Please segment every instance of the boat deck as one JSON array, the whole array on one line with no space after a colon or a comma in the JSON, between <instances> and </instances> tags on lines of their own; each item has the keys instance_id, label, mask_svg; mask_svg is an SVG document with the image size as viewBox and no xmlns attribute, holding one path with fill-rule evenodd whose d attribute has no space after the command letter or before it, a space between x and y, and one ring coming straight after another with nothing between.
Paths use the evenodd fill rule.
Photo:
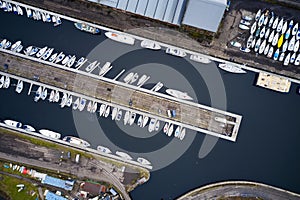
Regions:
<instances>
[{"instance_id":1,"label":"boat deck","mask_svg":"<svg viewBox=\"0 0 300 200\"><path fill-rule=\"evenodd\" d=\"M56 89L62 92L67 92L75 96L80 96L84 98L119 107L126 110L132 110L138 114L145 114L150 117L154 117L162 121L168 122L208 134L232 141L236 140L242 117L239 115L216 109L192 102L177 99L173 97L134 86L81 71L60 66L56 64L45 64L45 61L1 49L0 58L0 65L9 64L8 70L1 67L0 74L4 75L8 75L13 78L20 79L35 85L43 85L51 89ZM167 110L176 110L176 117L169 118L167 114ZM227 123L223 125L215 120L215 116L226 119ZM34 81L34 77L39 77L38 82Z\"/></svg>"},{"instance_id":2,"label":"boat deck","mask_svg":"<svg viewBox=\"0 0 300 200\"><path fill-rule=\"evenodd\" d=\"M287 78L282 77L277 75L264 72L260 72L258 77L256 85L273 90L280 92L283 92L288 93L290 89L291 83L291 81Z\"/></svg>"}]
</instances>

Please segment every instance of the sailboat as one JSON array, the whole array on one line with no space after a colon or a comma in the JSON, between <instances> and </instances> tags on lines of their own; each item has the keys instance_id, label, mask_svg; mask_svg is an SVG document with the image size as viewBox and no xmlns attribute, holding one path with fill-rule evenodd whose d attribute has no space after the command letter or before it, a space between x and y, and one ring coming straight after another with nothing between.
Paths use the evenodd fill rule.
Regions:
<instances>
[{"instance_id":1,"label":"sailboat","mask_svg":"<svg viewBox=\"0 0 300 200\"><path fill-rule=\"evenodd\" d=\"M15 90L17 93L21 93L21 92L23 89L23 81L22 80L18 80L18 82Z\"/></svg>"}]
</instances>

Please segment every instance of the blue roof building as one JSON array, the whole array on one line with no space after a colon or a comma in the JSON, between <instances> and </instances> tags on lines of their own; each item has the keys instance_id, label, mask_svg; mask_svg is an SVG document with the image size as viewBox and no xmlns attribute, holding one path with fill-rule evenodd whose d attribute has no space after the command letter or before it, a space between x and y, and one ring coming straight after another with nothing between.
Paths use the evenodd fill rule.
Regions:
<instances>
[{"instance_id":1,"label":"blue roof building","mask_svg":"<svg viewBox=\"0 0 300 200\"><path fill-rule=\"evenodd\" d=\"M45 199L48 200L67 200L67 198L57 195L56 194L49 191L48 191L45 196Z\"/></svg>"},{"instance_id":2,"label":"blue roof building","mask_svg":"<svg viewBox=\"0 0 300 200\"><path fill-rule=\"evenodd\" d=\"M58 178L52 177L48 175L46 175L44 179L42 179L41 183L50 185L56 187L69 191L71 191L73 189L74 181L67 180L63 180Z\"/></svg>"}]
</instances>

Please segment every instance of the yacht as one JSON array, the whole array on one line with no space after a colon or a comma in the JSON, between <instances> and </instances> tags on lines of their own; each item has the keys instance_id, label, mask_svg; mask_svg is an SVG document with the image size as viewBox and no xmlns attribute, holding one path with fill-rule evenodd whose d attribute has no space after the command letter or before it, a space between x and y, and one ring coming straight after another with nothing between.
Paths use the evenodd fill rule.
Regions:
<instances>
[{"instance_id":1,"label":"yacht","mask_svg":"<svg viewBox=\"0 0 300 200\"><path fill-rule=\"evenodd\" d=\"M33 126L27 125L23 125L22 128L27 131L31 132L35 132L36 131L35 128L31 127Z\"/></svg>"},{"instance_id":2,"label":"yacht","mask_svg":"<svg viewBox=\"0 0 300 200\"><path fill-rule=\"evenodd\" d=\"M115 119L118 113L118 108L116 107L114 107L112 111L112 115L110 116L112 116L112 120L116 120Z\"/></svg>"},{"instance_id":3,"label":"yacht","mask_svg":"<svg viewBox=\"0 0 300 200\"><path fill-rule=\"evenodd\" d=\"M169 129L168 127L167 135L170 137L172 135L174 126L173 124L170 124Z\"/></svg>"},{"instance_id":4,"label":"yacht","mask_svg":"<svg viewBox=\"0 0 300 200\"><path fill-rule=\"evenodd\" d=\"M49 59L49 62L53 62L56 58L58 55L58 53L55 53L51 55Z\"/></svg>"},{"instance_id":5,"label":"yacht","mask_svg":"<svg viewBox=\"0 0 300 200\"><path fill-rule=\"evenodd\" d=\"M246 73L246 71L245 71L239 67L234 65L222 63L221 63L217 66L220 68L228 72L235 73Z\"/></svg>"},{"instance_id":6,"label":"yacht","mask_svg":"<svg viewBox=\"0 0 300 200\"><path fill-rule=\"evenodd\" d=\"M0 88L2 88L4 84L5 80L5 77L3 76L1 76L0 81Z\"/></svg>"},{"instance_id":7,"label":"yacht","mask_svg":"<svg viewBox=\"0 0 300 200\"><path fill-rule=\"evenodd\" d=\"M74 110L78 109L80 101L80 100L79 96L75 101L72 108Z\"/></svg>"},{"instance_id":8,"label":"yacht","mask_svg":"<svg viewBox=\"0 0 300 200\"><path fill-rule=\"evenodd\" d=\"M129 83L132 78L134 74L135 73L131 72L127 75L126 75L124 79L123 79L125 83Z\"/></svg>"},{"instance_id":9,"label":"yacht","mask_svg":"<svg viewBox=\"0 0 300 200\"><path fill-rule=\"evenodd\" d=\"M101 104L99 112L100 117L101 116L103 116L106 110L106 104Z\"/></svg>"},{"instance_id":10,"label":"yacht","mask_svg":"<svg viewBox=\"0 0 300 200\"><path fill-rule=\"evenodd\" d=\"M29 56L32 56L36 54L39 50L40 49L36 47L32 47L31 51L29 52Z\"/></svg>"},{"instance_id":11,"label":"yacht","mask_svg":"<svg viewBox=\"0 0 300 200\"><path fill-rule=\"evenodd\" d=\"M21 128L22 127L22 123L12 120L4 120L4 123L9 126L11 126L17 128Z\"/></svg>"},{"instance_id":12,"label":"yacht","mask_svg":"<svg viewBox=\"0 0 300 200\"><path fill-rule=\"evenodd\" d=\"M147 160L144 158L139 157L138 159L137 157L137 160L140 164L145 165L151 165L151 163Z\"/></svg>"},{"instance_id":13,"label":"yacht","mask_svg":"<svg viewBox=\"0 0 300 200\"><path fill-rule=\"evenodd\" d=\"M41 95L41 99L44 100L46 99L48 93L47 88L44 88Z\"/></svg>"},{"instance_id":14,"label":"yacht","mask_svg":"<svg viewBox=\"0 0 300 200\"><path fill-rule=\"evenodd\" d=\"M101 145L97 146L97 150L103 153L109 154L112 153L111 150L106 147L100 146Z\"/></svg>"},{"instance_id":15,"label":"yacht","mask_svg":"<svg viewBox=\"0 0 300 200\"><path fill-rule=\"evenodd\" d=\"M119 121L121 120L122 116L122 110L120 108L116 117L116 120Z\"/></svg>"},{"instance_id":16,"label":"yacht","mask_svg":"<svg viewBox=\"0 0 300 200\"><path fill-rule=\"evenodd\" d=\"M130 117L130 111L126 111L124 118L124 124L125 126L128 122Z\"/></svg>"},{"instance_id":17,"label":"yacht","mask_svg":"<svg viewBox=\"0 0 300 200\"><path fill-rule=\"evenodd\" d=\"M63 52L60 52L54 61L54 63L58 63L64 59L65 55Z\"/></svg>"},{"instance_id":18,"label":"yacht","mask_svg":"<svg viewBox=\"0 0 300 200\"><path fill-rule=\"evenodd\" d=\"M163 87L163 83L159 82L151 89L156 92L157 92Z\"/></svg>"},{"instance_id":19,"label":"yacht","mask_svg":"<svg viewBox=\"0 0 300 200\"><path fill-rule=\"evenodd\" d=\"M19 46L21 45L21 41L18 41L14 43L11 47L11 51L16 51Z\"/></svg>"},{"instance_id":20,"label":"yacht","mask_svg":"<svg viewBox=\"0 0 300 200\"><path fill-rule=\"evenodd\" d=\"M78 145L84 147L89 147L90 145L88 142L82 139L76 137L70 136L65 136L63 139L63 141L70 142L68 143Z\"/></svg>"},{"instance_id":21,"label":"yacht","mask_svg":"<svg viewBox=\"0 0 300 200\"><path fill-rule=\"evenodd\" d=\"M136 117L136 113L132 112L131 113L129 121L129 125L132 125L134 122Z\"/></svg>"},{"instance_id":22,"label":"yacht","mask_svg":"<svg viewBox=\"0 0 300 200\"><path fill-rule=\"evenodd\" d=\"M41 58L44 60L47 60L51 55L54 49L55 48L49 48L44 54Z\"/></svg>"},{"instance_id":23,"label":"yacht","mask_svg":"<svg viewBox=\"0 0 300 200\"><path fill-rule=\"evenodd\" d=\"M15 90L17 93L21 93L23 89L23 81L22 80L18 80L18 82Z\"/></svg>"},{"instance_id":24,"label":"yacht","mask_svg":"<svg viewBox=\"0 0 300 200\"><path fill-rule=\"evenodd\" d=\"M40 132L40 133L45 136L48 137L55 139L60 139L61 138L61 134L50 130L42 129L38 131Z\"/></svg>"},{"instance_id":25,"label":"yacht","mask_svg":"<svg viewBox=\"0 0 300 200\"><path fill-rule=\"evenodd\" d=\"M143 129L147 124L149 120L149 117L147 116L143 116L143 120L142 127Z\"/></svg>"},{"instance_id":26,"label":"yacht","mask_svg":"<svg viewBox=\"0 0 300 200\"><path fill-rule=\"evenodd\" d=\"M6 76L4 82L3 88L9 88L10 84L10 77Z\"/></svg>"},{"instance_id":27,"label":"yacht","mask_svg":"<svg viewBox=\"0 0 300 200\"><path fill-rule=\"evenodd\" d=\"M166 49L166 53L169 54L180 57L185 57L187 55L185 51L175 48L169 47Z\"/></svg>"},{"instance_id":28,"label":"yacht","mask_svg":"<svg viewBox=\"0 0 300 200\"><path fill-rule=\"evenodd\" d=\"M117 155L127 160L132 160L132 157L130 156L126 153L118 151L116 151L116 155Z\"/></svg>"},{"instance_id":29,"label":"yacht","mask_svg":"<svg viewBox=\"0 0 300 200\"><path fill-rule=\"evenodd\" d=\"M171 89L167 89L166 92L168 94L177 98L187 100L193 100L193 98L189 96L186 92L182 92L178 90Z\"/></svg>"},{"instance_id":30,"label":"yacht","mask_svg":"<svg viewBox=\"0 0 300 200\"><path fill-rule=\"evenodd\" d=\"M73 67L71 66L75 63L76 57L74 54L70 59L67 64L67 67Z\"/></svg>"},{"instance_id":31,"label":"yacht","mask_svg":"<svg viewBox=\"0 0 300 200\"><path fill-rule=\"evenodd\" d=\"M43 55L44 55L47 50L48 47L46 46L42 48L36 53L36 57L39 58Z\"/></svg>"},{"instance_id":32,"label":"yacht","mask_svg":"<svg viewBox=\"0 0 300 200\"><path fill-rule=\"evenodd\" d=\"M48 102L53 102L55 94L55 91L53 90L51 92L48 100L50 101Z\"/></svg>"},{"instance_id":33,"label":"yacht","mask_svg":"<svg viewBox=\"0 0 300 200\"><path fill-rule=\"evenodd\" d=\"M53 102L58 102L60 98L60 94L59 91L56 91L53 99Z\"/></svg>"},{"instance_id":34,"label":"yacht","mask_svg":"<svg viewBox=\"0 0 300 200\"><path fill-rule=\"evenodd\" d=\"M186 129L184 127L181 132L179 137L181 141L182 140L183 140L185 136L186 132Z\"/></svg>"},{"instance_id":35,"label":"yacht","mask_svg":"<svg viewBox=\"0 0 300 200\"><path fill-rule=\"evenodd\" d=\"M86 104L86 99L82 98L81 97L80 102L78 108L79 111L83 111L84 108Z\"/></svg>"},{"instance_id":36,"label":"yacht","mask_svg":"<svg viewBox=\"0 0 300 200\"><path fill-rule=\"evenodd\" d=\"M39 86L39 87L36 92L35 94L34 101L36 102L41 98L42 90L42 86Z\"/></svg>"},{"instance_id":37,"label":"yacht","mask_svg":"<svg viewBox=\"0 0 300 200\"><path fill-rule=\"evenodd\" d=\"M140 128L141 127L143 122L143 116L141 114L138 119L137 124Z\"/></svg>"},{"instance_id":38,"label":"yacht","mask_svg":"<svg viewBox=\"0 0 300 200\"><path fill-rule=\"evenodd\" d=\"M67 93L63 93L63 95L60 105L62 109L66 104L68 99L68 97Z\"/></svg>"},{"instance_id":39,"label":"yacht","mask_svg":"<svg viewBox=\"0 0 300 200\"><path fill-rule=\"evenodd\" d=\"M103 76L108 70L110 70L111 67L111 63L110 62L106 62L100 70L99 72L99 76Z\"/></svg>"},{"instance_id":40,"label":"yacht","mask_svg":"<svg viewBox=\"0 0 300 200\"><path fill-rule=\"evenodd\" d=\"M67 107L70 107L72 103L72 95L69 95L68 100L66 104Z\"/></svg>"},{"instance_id":41,"label":"yacht","mask_svg":"<svg viewBox=\"0 0 300 200\"><path fill-rule=\"evenodd\" d=\"M77 62L75 66L75 68L78 68L82 66L87 60L85 57L81 57Z\"/></svg>"},{"instance_id":42,"label":"yacht","mask_svg":"<svg viewBox=\"0 0 300 200\"><path fill-rule=\"evenodd\" d=\"M111 106L107 105L104 115L105 118L109 116L108 115L110 114L110 107Z\"/></svg>"},{"instance_id":43,"label":"yacht","mask_svg":"<svg viewBox=\"0 0 300 200\"><path fill-rule=\"evenodd\" d=\"M109 38L115 41L131 45L134 45L135 39L133 37L122 34L110 32L106 32L105 35Z\"/></svg>"},{"instance_id":44,"label":"yacht","mask_svg":"<svg viewBox=\"0 0 300 200\"><path fill-rule=\"evenodd\" d=\"M161 48L161 47L157 42L149 40L143 40L141 43L141 47L146 48L153 50L160 50Z\"/></svg>"},{"instance_id":45,"label":"yacht","mask_svg":"<svg viewBox=\"0 0 300 200\"><path fill-rule=\"evenodd\" d=\"M151 118L150 122L148 126L148 130L151 134L152 131L154 131L156 122L156 119L155 118Z\"/></svg>"},{"instance_id":46,"label":"yacht","mask_svg":"<svg viewBox=\"0 0 300 200\"><path fill-rule=\"evenodd\" d=\"M75 27L80 30L94 34L96 34L100 33L100 29L93 27L85 23L81 23L77 22L73 24L75 25Z\"/></svg>"},{"instance_id":47,"label":"yacht","mask_svg":"<svg viewBox=\"0 0 300 200\"><path fill-rule=\"evenodd\" d=\"M66 65L71 58L71 55L67 55L69 56L64 56L66 57L62 60L61 64L62 62L62 65Z\"/></svg>"},{"instance_id":48,"label":"yacht","mask_svg":"<svg viewBox=\"0 0 300 200\"><path fill-rule=\"evenodd\" d=\"M197 54L192 54L190 57L190 59L197 62L204 63L206 64L211 63L211 60L201 55Z\"/></svg>"}]
</instances>

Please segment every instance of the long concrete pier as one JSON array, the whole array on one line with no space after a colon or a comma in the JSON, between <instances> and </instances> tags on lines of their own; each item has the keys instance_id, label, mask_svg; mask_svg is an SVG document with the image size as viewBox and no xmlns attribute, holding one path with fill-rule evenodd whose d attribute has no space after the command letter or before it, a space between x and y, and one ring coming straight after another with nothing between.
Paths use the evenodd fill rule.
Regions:
<instances>
[{"instance_id":1,"label":"long concrete pier","mask_svg":"<svg viewBox=\"0 0 300 200\"><path fill-rule=\"evenodd\" d=\"M139 114L146 115L150 117L155 118L161 121L167 122L218 137L232 141L236 140L242 117L239 115L184 100L177 99L173 97L134 86L93 74L56 64L33 57L27 56L23 54L9 51L11 50L1 49L0 61L1 67L5 64L9 65L8 69L1 68L1 71L20 77L32 80L34 75L39 77L39 82L48 86L53 86L65 90L69 93L74 92L73 96L78 96L113 106L117 106L125 110L130 110ZM176 110L176 116L171 118L166 114L169 109ZM221 123L215 120L215 117L226 119L226 123ZM130 100L133 104L128 104Z\"/></svg>"}]
</instances>

